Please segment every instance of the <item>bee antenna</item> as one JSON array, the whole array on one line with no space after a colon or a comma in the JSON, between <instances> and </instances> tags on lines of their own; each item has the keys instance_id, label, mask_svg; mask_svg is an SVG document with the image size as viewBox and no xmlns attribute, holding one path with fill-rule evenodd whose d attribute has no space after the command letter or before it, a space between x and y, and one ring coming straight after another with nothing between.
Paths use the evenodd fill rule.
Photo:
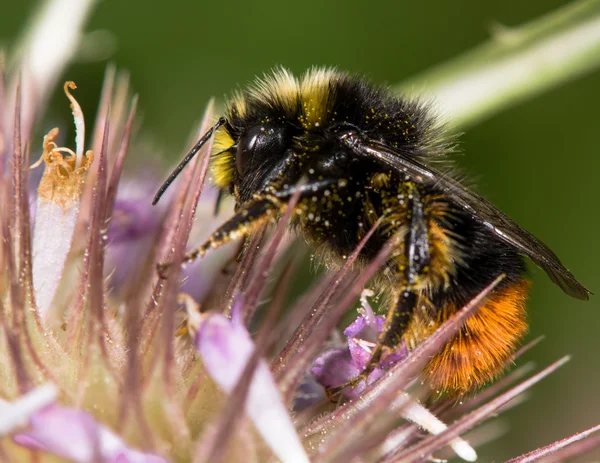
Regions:
<instances>
[{"instance_id":1,"label":"bee antenna","mask_svg":"<svg viewBox=\"0 0 600 463\"><path fill-rule=\"evenodd\" d=\"M156 205L162 196L184 168L200 150L205 143L209 140L215 131L223 125L227 124L227 121L225 117L220 117L216 124L211 128L200 138L196 144L180 162L160 187L155 196L152 202L152 205Z\"/></svg>"}]
</instances>

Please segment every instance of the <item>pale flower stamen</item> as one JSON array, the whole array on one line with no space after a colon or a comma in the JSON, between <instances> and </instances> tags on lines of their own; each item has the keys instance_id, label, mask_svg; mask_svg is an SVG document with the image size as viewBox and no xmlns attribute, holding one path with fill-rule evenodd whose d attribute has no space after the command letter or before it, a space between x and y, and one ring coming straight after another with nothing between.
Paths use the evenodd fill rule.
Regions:
<instances>
[{"instance_id":1,"label":"pale flower stamen","mask_svg":"<svg viewBox=\"0 0 600 463\"><path fill-rule=\"evenodd\" d=\"M71 102L77 134L76 139L76 152L67 147L59 147L55 141L59 133L59 128L51 129L44 138L42 155L38 161L32 165L32 169L45 162L45 170L39 185L33 240L33 280L37 305L40 313L44 318L49 310L64 268L66 258L70 249L79 210L86 174L93 160L92 151L83 152L85 123L81 107L70 93L68 88L76 88L72 81L64 84L64 91Z\"/></svg>"},{"instance_id":2,"label":"pale flower stamen","mask_svg":"<svg viewBox=\"0 0 600 463\"><path fill-rule=\"evenodd\" d=\"M75 169L78 169L82 165L85 138L85 123L82 110L78 102L70 93L69 89L75 89L77 88L74 82L69 81L64 84L64 90L71 103L71 107L74 119L76 130L76 150Z\"/></svg>"}]
</instances>

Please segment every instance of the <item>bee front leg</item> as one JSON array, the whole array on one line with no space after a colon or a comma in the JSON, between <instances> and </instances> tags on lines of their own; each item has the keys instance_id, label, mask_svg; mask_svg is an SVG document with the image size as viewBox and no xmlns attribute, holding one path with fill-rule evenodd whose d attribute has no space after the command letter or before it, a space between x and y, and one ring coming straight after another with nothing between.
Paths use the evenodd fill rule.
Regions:
<instances>
[{"instance_id":1,"label":"bee front leg","mask_svg":"<svg viewBox=\"0 0 600 463\"><path fill-rule=\"evenodd\" d=\"M302 198L308 195L313 195L325 190L339 181L326 179L324 180L317 180L279 190L274 189L274 193L258 196L252 201L244 205L228 220L213 233L206 242L184 256L183 263L189 263L204 255L211 249L215 249L231 241L242 237L246 238L254 232L262 225L269 221L274 221L285 212L290 198L299 191ZM160 263L158 267L159 274L164 278L170 263ZM244 245L242 253L246 250Z\"/></svg>"},{"instance_id":2,"label":"bee front leg","mask_svg":"<svg viewBox=\"0 0 600 463\"><path fill-rule=\"evenodd\" d=\"M231 241L241 237L246 237L252 233L269 220L273 220L286 209L287 203L282 201L274 197L270 196L257 199L242 207L238 212L212 233L208 240L198 247L184 256L183 263L189 263L195 261L198 257L202 256L211 249L215 249ZM167 262L158 264L158 271L162 278L165 278L165 273L171 264Z\"/></svg>"},{"instance_id":3,"label":"bee front leg","mask_svg":"<svg viewBox=\"0 0 600 463\"><path fill-rule=\"evenodd\" d=\"M275 190L267 195L259 196L253 201L244 206L232 217L215 231L206 242L185 256L184 263L192 262L199 257L204 255L208 250L217 248L226 243L241 237L248 237L262 225L269 220L274 220L285 212L288 202L293 195L300 191L300 198L322 191L333 185L337 181L325 179L288 187L282 190Z\"/></svg>"},{"instance_id":4,"label":"bee front leg","mask_svg":"<svg viewBox=\"0 0 600 463\"><path fill-rule=\"evenodd\" d=\"M184 263L192 262L199 257L204 255L208 250L217 248L233 240L250 235L266 222L272 220L285 211L287 204L272 197L267 197L253 201L241 209L232 217L211 234L208 240L200 246L185 256Z\"/></svg>"}]
</instances>

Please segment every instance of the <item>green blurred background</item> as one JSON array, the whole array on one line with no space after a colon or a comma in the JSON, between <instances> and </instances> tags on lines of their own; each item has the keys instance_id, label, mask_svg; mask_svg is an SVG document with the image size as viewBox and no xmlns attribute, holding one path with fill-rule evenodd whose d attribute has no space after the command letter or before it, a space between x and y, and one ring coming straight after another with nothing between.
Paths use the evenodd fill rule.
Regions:
<instances>
[{"instance_id":1,"label":"green blurred background","mask_svg":"<svg viewBox=\"0 0 600 463\"><path fill-rule=\"evenodd\" d=\"M300 3L228 1L213 2L106 0L99 2L86 30L106 30L115 44L110 60L131 73L133 89L140 93L144 135L150 135L157 153L179 156L210 95L219 98L279 63L298 73L313 65L330 65L368 75L373 81L394 84L486 41L493 21L514 27L567 4L560 0L498 1L461 0L449 1L357 1L333 2L306 0ZM600 292L600 259L598 202L600 71L562 86L470 128L461 139L461 165L475 176L481 192L513 218L549 244L574 273L591 291ZM600 295L585 303L568 298L539 270L532 268L534 284L529 305L531 328L528 340L544 333L546 340L520 361L533 360L541 367L567 353L574 355L571 362L534 389L527 401L501 416L511 427L499 440L480 448L481 461L501 461L600 422ZM71 66L64 78L78 82L77 96L88 115L93 114L107 61L81 61ZM4 45L13 44L27 17L33 12L37 2L4 2L0 19L0 39ZM66 108L63 120L70 121Z\"/></svg>"}]
</instances>

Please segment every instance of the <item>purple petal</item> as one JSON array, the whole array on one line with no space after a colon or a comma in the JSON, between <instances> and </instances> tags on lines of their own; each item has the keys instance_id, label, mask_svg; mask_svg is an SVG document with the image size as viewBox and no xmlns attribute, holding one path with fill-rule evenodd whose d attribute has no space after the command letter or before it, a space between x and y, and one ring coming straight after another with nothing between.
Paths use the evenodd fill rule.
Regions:
<instances>
[{"instance_id":1,"label":"purple petal","mask_svg":"<svg viewBox=\"0 0 600 463\"><path fill-rule=\"evenodd\" d=\"M385 318L381 316L375 316L366 298L373 294L368 290L364 290L361 299L361 315L354 320L342 333L347 337L348 349L335 349L327 351L316 359L311 370L318 382L325 387L334 387L341 386L360 374L368 365L380 333L383 329ZM407 356L409 352L403 343L396 351L387 355L381 360L379 365L368 377L367 384L371 384L383 375L385 370ZM354 388L346 388L343 393L349 398L356 398L367 386L362 382Z\"/></svg>"},{"instance_id":2,"label":"purple petal","mask_svg":"<svg viewBox=\"0 0 600 463\"><path fill-rule=\"evenodd\" d=\"M196 335L195 344L202 358L207 371L218 385L228 394L232 392L254 350L254 346L249 334L237 315L233 321L220 314L208 314L202 323ZM260 360L253 377L246 402L246 411L267 443L282 462L308 462L308 458L301 444L291 419L282 401L276 385L264 360ZM234 315L239 311L235 310Z\"/></svg>"},{"instance_id":3,"label":"purple petal","mask_svg":"<svg viewBox=\"0 0 600 463\"><path fill-rule=\"evenodd\" d=\"M138 239L144 236L152 234L158 230L159 224L159 215L155 209L153 212L147 204L147 197L137 199L129 199L117 198L114 209L108 233L109 240L113 243L127 242Z\"/></svg>"},{"instance_id":4,"label":"purple petal","mask_svg":"<svg viewBox=\"0 0 600 463\"><path fill-rule=\"evenodd\" d=\"M139 180L124 180L120 182L108 229L108 243L105 266L107 275L110 275L111 286L118 289L131 278L131 275L138 275L141 271L140 265L144 263L144 258L132 259L131 256L144 256L150 253L160 227L160 222L164 213L164 208L161 204L153 208L147 199L152 196L154 184L152 175L148 174Z\"/></svg>"},{"instance_id":5,"label":"purple petal","mask_svg":"<svg viewBox=\"0 0 600 463\"><path fill-rule=\"evenodd\" d=\"M160 231L167 201L163 201L154 207L147 199L155 193L156 181L150 172L135 180L121 180L108 230L108 240L106 274L110 276L111 285L119 290L134 275L139 274L145 259L131 259L131 256L143 256L150 253ZM203 301L212 288L212 284L219 271L232 255L235 246L224 246L205 257L187 265L182 269L184 283L181 290L199 301ZM196 221L191 233L191 243L203 242L218 225L223 221L226 210L216 217L212 217L217 194L214 189L206 187L197 206L199 216L211 218L203 221Z\"/></svg>"},{"instance_id":6,"label":"purple petal","mask_svg":"<svg viewBox=\"0 0 600 463\"><path fill-rule=\"evenodd\" d=\"M344 335L348 337L355 337L359 335L364 329L367 325L366 318L361 315L350 324L343 332Z\"/></svg>"},{"instance_id":7,"label":"purple petal","mask_svg":"<svg viewBox=\"0 0 600 463\"><path fill-rule=\"evenodd\" d=\"M357 364L351 355L349 349L332 349L321 354L315 361L311 370L318 383L325 387L334 387L341 386L360 374L363 368L358 368ZM346 388L343 392L346 397L353 399L358 397L366 387L363 381L353 388ZM371 384L383 375L385 371L380 368L376 368L370 373L367 383Z\"/></svg>"},{"instance_id":8,"label":"purple petal","mask_svg":"<svg viewBox=\"0 0 600 463\"><path fill-rule=\"evenodd\" d=\"M344 335L348 336L348 347L353 360L360 372L366 367L370 359L381 328L379 325L383 326L383 317L377 317L376 321L377 325L367 324L367 318L363 316L359 316L353 323L344 330ZM381 320L381 324L377 323Z\"/></svg>"},{"instance_id":9,"label":"purple petal","mask_svg":"<svg viewBox=\"0 0 600 463\"><path fill-rule=\"evenodd\" d=\"M311 369L312 372L317 379L319 383L327 387L335 387L345 383L361 373L347 349L334 349L325 352L316 359Z\"/></svg>"},{"instance_id":10,"label":"purple petal","mask_svg":"<svg viewBox=\"0 0 600 463\"><path fill-rule=\"evenodd\" d=\"M294 412L300 412L307 409L312 406L321 402L326 399L326 397L322 385L318 383L315 375L308 373L298 387L295 393L293 403L293 408Z\"/></svg>"},{"instance_id":11,"label":"purple petal","mask_svg":"<svg viewBox=\"0 0 600 463\"><path fill-rule=\"evenodd\" d=\"M30 430L14 435L13 439L17 444L31 449L44 451L72 461L85 463L99 460L104 463L166 463L166 460L161 457L130 449L122 439L105 426L96 422L92 416L80 410L56 405L50 405L30 418Z\"/></svg>"},{"instance_id":12,"label":"purple petal","mask_svg":"<svg viewBox=\"0 0 600 463\"><path fill-rule=\"evenodd\" d=\"M148 197L152 196L156 182L153 175L146 173L135 179L124 179L120 181L111 217L108 232L108 239L110 246L139 241L145 237L152 237L159 231L164 210L162 203L154 208L148 201Z\"/></svg>"}]
</instances>

